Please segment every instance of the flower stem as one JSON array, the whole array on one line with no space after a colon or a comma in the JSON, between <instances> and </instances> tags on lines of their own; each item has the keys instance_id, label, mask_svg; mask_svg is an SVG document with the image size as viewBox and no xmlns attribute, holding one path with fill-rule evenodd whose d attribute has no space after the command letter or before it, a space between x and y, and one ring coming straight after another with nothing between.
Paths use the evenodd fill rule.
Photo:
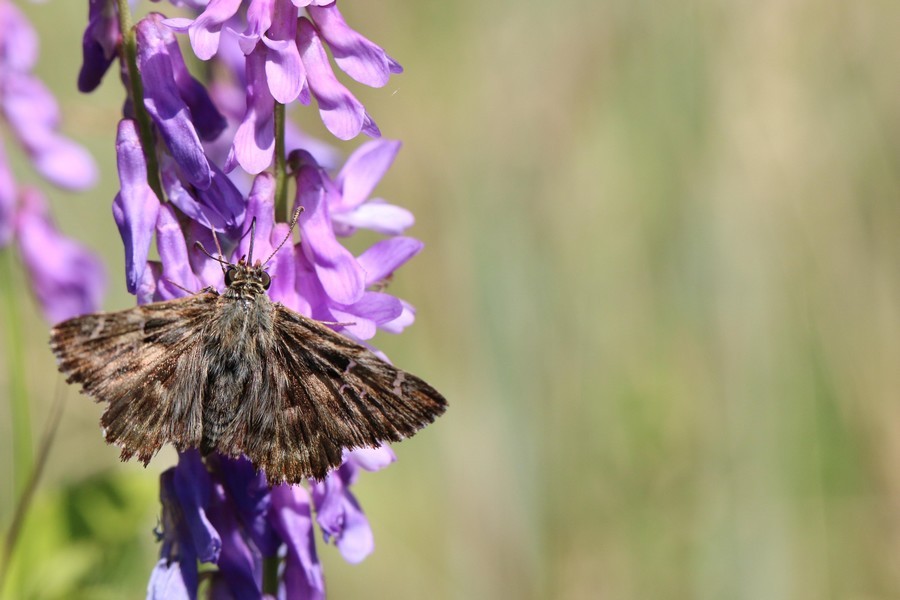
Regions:
<instances>
[{"instance_id":1,"label":"flower stem","mask_svg":"<svg viewBox=\"0 0 900 600\"><path fill-rule=\"evenodd\" d=\"M0 281L6 282L2 296L5 312L6 324L4 328L6 332L9 393L12 427L15 493L20 496L27 485L28 475L32 465L33 455L30 410L25 377L24 344L21 321L22 317L17 295L20 286L14 282L15 260L11 249L7 248L0 259Z\"/></svg>"},{"instance_id":2,"label":"flower stem","mask_svg":"<svg viewBox=\"0 0 900 600\"><path fill-rule=\"evenodd\" d=\"M122 36L122 59L126 64L134 113L138 124L138 128L141 144L147 163L147 183L161 201L166 202L159 177L159 168L156 155L154 138L151 119L144 106L144 97L142 81L138 70L136 56L137 52L135 31L133 27L130 8L128 0L117 0L119 26Z\"/></svg>"},{"instance_id":3,"label":"flower stem","mask_svg":"<svg viewBox=\"0 0 900 600\"><path fill-rule=\"evenodd\" d=\"M278 594L278 580L279 558L276 556L264 557L263 562L263 585L262 590L264 595L271 595L276 598Z\"/></svg>"},{"instance_id":4,"label":"flower stem","mask_svg":"<svg viewBox=\"0 0 900 600\"><path fill-rule=\"evenodd\" d=\"M288 221L287 178L285 143L285 105L280 103L276 102L274 112L275 144L274 155L275 193L275 215L276 221L284 222Z\"/></svg>"}]
</instances>

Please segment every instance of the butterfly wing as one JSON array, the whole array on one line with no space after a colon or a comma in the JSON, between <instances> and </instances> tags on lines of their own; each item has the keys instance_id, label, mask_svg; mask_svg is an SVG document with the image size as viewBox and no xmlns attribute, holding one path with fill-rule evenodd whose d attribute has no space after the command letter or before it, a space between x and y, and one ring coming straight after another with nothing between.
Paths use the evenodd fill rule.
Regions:
<instances>
[{"instance_id":1,"label":"butterfly wing","mask_svg":"<svg viewBox=\"0 0 900 600\"><path fill-rule=\"evenodd\" d=\"M320 324L279 305L275 305L273 350L266 363L268 391L249 404L266 414L249 415L246 421L255 434L242 436L244 451L258 467L264 469L271 484L283 480L295 483L307 477L323 479L328 471L342 464L343 449L376 446L410 437L445 411L447 402L439 393L421 379L392 366L364 347Z\"/></svg>"},{"instance_id":2,"label":"butterfly wing","mask_svg":"<svg viewBox=\"0 0 900 600\"><path fill-rule=\"evenodd\" d=\"M51 348L57 357L59 370L68 375L67 381L81 383L84 393L108 405L101 419L107 442L121 446L123 461L135 455L146 464L165 442L171 442L179 451L199 444L202 426L202 388L206 380L202 358L201 334L210 310L214 309L219 294L209 291L189 297L145 305L114 313L99 313L73 318L54 327L51 333Z\"/></svg>"}]
</instances>

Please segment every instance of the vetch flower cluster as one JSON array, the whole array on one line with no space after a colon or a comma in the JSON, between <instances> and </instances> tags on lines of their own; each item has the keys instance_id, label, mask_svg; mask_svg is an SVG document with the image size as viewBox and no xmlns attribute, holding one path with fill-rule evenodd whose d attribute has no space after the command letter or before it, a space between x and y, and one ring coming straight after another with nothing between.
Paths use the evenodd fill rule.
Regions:
<instances>
[{"instance_id":1,"label":"vetch flower cluster","mask_svg":"<svg viewBox=\"0 0 900 600\"><path fill-rule=\"evenodd\" d=\"M326 129L343 141L362 133L378 138L381 133L363 106L335 76L331 61L354 80L378 88L402 68L380 48L348 26L333 0L172 0L172 4L195 10L195 18L170 18L154 12L123 31L131 16L118 13L129 4L110 0L90 0L79 88L92 91L118 59L128 97L115 140L120 189L113 203L113 216L124 243L126 286L140 304L176 298L208 287L224 289L222 266L204 250L220 247L223 259L234 263L248 254L252 236L255 258L272 255L270 299L365 343L379 330L398 333L415 320L414 307L384 290L394 272L423 248L421 242L403 234L415 222L410 212L371 195L399 152L400 142L378 139L361 144L335 173L336 151L302 134L286 120L287 109L316 102ZM346 452L344 464L321 481L270 487L249 461L187 451L161 478L161 553L148 585L148 598L196 598L201 587L212 597L251 598L323 598L326 586L314 543L316 526L349 562L359 562L372 551L374 542L368 522L351 490L361 470L376 471L395 460L389 447ZM186 32L193 52L208 66L203 83L188 70L175 35ZM362 227L385 236L356 256L340 241ZM291 232L287 216L302 207L296 232ZM158 259L150 257L154 241Z\"/></svg>"}]
</instances>

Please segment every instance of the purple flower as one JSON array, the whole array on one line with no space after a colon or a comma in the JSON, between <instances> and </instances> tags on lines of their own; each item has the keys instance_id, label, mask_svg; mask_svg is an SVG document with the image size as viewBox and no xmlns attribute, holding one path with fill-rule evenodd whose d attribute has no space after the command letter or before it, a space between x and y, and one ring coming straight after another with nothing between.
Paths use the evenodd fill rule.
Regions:
<instances>
[{"instance_id":1,"label":"purple flower","mask_svg":"<svg viewBox=\"0 0 900 600\"><path fill-rule=\"evenodd\" d=\"M265 52L264 46L253 52L246 58L247 83L246 88L246 112L235 134L233 145L233 156L243 169L252 174L258 174L268 167L272 161L275 142L274 133L274 99L267 85L264 66Z\"/></svg>"},{"instance_id":2,"label":"purple flower","mask_svg":"<svg viewBox=\"0 0 900 600\"><path fill-rule=\"evenodd\" d=\"M332 71L323 45L314 26L306 18L301 18L298 30L297 43L303 61L307 69L309 86L318 103L320 115L327 129L339 139L348 140L357 136L361 131L372 137L380 137L380 131L363 106L337 79Z\"/></svg>"},{"instance_id":3,"label":"purple flower","mask_svg":"<svg viewBox=\"0 0 900 600\"><path fill-rule=\"evenodd\" d=\"M127 288L143 303L174 298L209 287L223 288L222 266L193 244L197 241L234 262L252 251L272 275L270 298L308 316L330 322L356 340L369 340L379 328L397 332L414 319L412 307L383 290L392 273L421 249L421 242L401 235L414 221L410 212L370 196L399 151L399 142L377 141L362 145L335 176L329 171L334 151L315 144L287 124L284 134L288 151L294 150L295 206L305 209L298 226L303 243L292 244L289 224L275 220L275 176L269 173L275 146L274 115L277 104L309 105L315 98L324 126L339 139L381 134L362 104L337 78L330 60L357 82L379 88L402 69L384 50L349 27L333 0L170 0L171 4L197 10L197 19L165 19L152 13L135 25L136 57L123 45L115 1L90 0L77 85L83 92L96 89L115 60L136 58L137 74L120 68L124 79L139 75L145 96L139 105L127 100L115 141L120 187L111 208L123 242ZM150 574L147 598L196 598L202 576L212 597L243 599L263 598L263 570L268 560L280 562L279 598L325 598L324 576L316 549L316 528L350 562L361 562L374 548L371 527L352 490L361 470L380 469L395 460L390 448L346 451L344 464L321 481L272 487L250 461L187 451L159 478L162 513L160 558ZM103 269L93 254L56 230L40 192L17 186L0 145L0 245L15 242L39 304L51 322L98 309L104 281ZM0 114L38 172L59 186L82 190L97 178L92 158L59 133L59 109L44 85L32 75L38 49L35 33L13 4L0 0ZM173 30L187 31L193 50L203 61L216 57L220 64L209 73L218 80L208 90L187 69ZM356 256L339 241L359 227L388 236ZM151 123L152 139L140 139L138 123ZM150 260L150 247L155 245L160 260ZM253 238L245 235L253 222Z\"/></svg>"},{"instance_id":4,"label":"purple flower","mask_svg":"<svg viewBox=\"0 0 900 600\"><path fill-rule=\"evenodd\" d=\"M259 56L245 56L241 50L236 36L229 36L221 41L217 58L226 66L232 77L217 80L211 85L210 93L219 108L234 125L213 145L207 144L208 155L226 157L224 170L230 173L238 163L246 171L254 175L271 165L274 147L273 120L274 102L265 77L264 62L260 59L264 51L260 48ZM305 134L288 118L285 123L285 144L288 151L303 148L315 156L319 163L331 167L339 163L340 157L334 148ZM289 115L298 106L294 103L285 107ZM235 137L239 129L241 136ZM232 173L239 175L240 171Z\"/></svg>"},{"instance_id":5,"label":"purple flower","mask_svg":"<svg viewBox=\"0 0 900 600\"><path fill-rule=\"evenodd\" d=\"M213 175L200 140L191 109L182 97L184 85L180 86L176 80L176 70L184 67L177 45L171 42L171 33L160 24L161 16L153 13L139 22L136 27L138 54L137 61L145 92L144 105L158 129L182 176L193 185L201 189L207 189L211 184ZM203 107L204 111L215 110L207 97ZM196 100L194 86L189 84L190 98ZM184 82L190 80L190 76L180 75L178 79Z\"/></svg>"},{"instance_id":6,"label":"purple flower","mask_svg":"<svg viewBox=\"0 0 900 600\"><path fill-rule=\"evenodd\" d=\"M381 87L387 84L390 74L398 74L403 71L402 67L381 48L349 27L338 9L336 3L322 3L307 8L308 13L318 29L322 37L327 43L338 66L351 77L359 82L372 87Z\"/></svg>"},{"instance_id":7,"label":"purple flower","mask_svg":"<svg viewBox=\"0 0 900 600\"><path fill-rule=\"evenodd\" d=\"M273 503L271 521L274 528L285 544L287 550L282 584L279 590L279 597L284 599L301 598L305 600L322 600L325 596L324 578L321 565L316 552L310 501L308 493L302 486L279 485L272 490Z\"/></svg>"},{"instance_id":8,"label":"purple flower","mask_svg":"<svg viewBox=\"0 0 900 600\"><path fill-rule=\"evenodd\" d=\"M347 453L344 464L322 482L317 482L312 485L312 494L316 508L317 520L327 541L333 540L344 558L348 562L357 563L366 558L374 548L374 540L370 526L355 497L350 491L350 486L356 482L361 468L370 471L380 470L396 460L394 453L388 446L376 448L358 449Z\"/></svg>"},{"instance_id":9,"label":"purple flower","mask_svg":"<svg viewBox=\"0 0 900 600\"><path fill-rule=\"evenodd\" d=\"M401 207L389 204L380 199L369 199L374 188L390 167L399 151L401 145L399 141L385 140L373 140L362 145L351 155L335 179L336 186L340 193L330 197L329 208L335 228L339 235L350 235L358 228L363 228L389 235L398 235L414 224L414 218L411 212Z\"/></svg>"},{"instance_id":10,"label":"purple flower","mask_svg":"<svg viewBox=\"0 0 900 600\"><path fill-rule=\"evenodd\" d=\"M9 125L10 129L28 154L36 170L49 181L60 187L75 190L83 190L93 185L97 176L97 170L93 159L84 149L58 133L60 117L56 101L43 84L30 73L37 59L37 39L29 23L14 5L8 2L0 2L0 31L4 32L0 44L0 111Z\"/></svg>"},{"instance_id":11,"label":"purple flower","mask_svg":"<svg viewBox=\"0 0 900 600\"><path fill-rule=\"evenodd\" d=\"M344 465L321 482L313 483L311 496L303 486L280 485L270 489L263 475L245 458L230 459L215 454L204 463L195 450L180 455L178 464L161 475L161 500L163 505L161 557L150 577L148 599L196 598L198 580L197 562L216 564L218 569L212 576L213 597L262 598L262 561L266 558L285 557L279 598L323 599L325 594L323 573L315 547L314 523L318 524L326 541L334 541L345 560L356 563L364 559L374 548L371 527L349 487L357 480L360 469L377 471L395 460L393 452L387 447L349 451Z\"/></svg>"},{"instance_id":12,"label":"purple flower","mask_svg":"<svg viewBox=\"0 0 900 600\"><path fill-rule=\"evenodd\" d=\"M100 306L105 286L105 275L101 262L94 254L76 242L61 234L50 220L45 201L37 190L26 188L20 192L20 203L15 216L15 236L20 255L28 273L31 286L46 319L53 324L71 317L97 311Z\"/></svg>"},{"instance_id":13,"label":"purple flower","mask_svg":"<svg viewBox=\"0 0 900 600\"><path fill-rule=\"evenodd\" d=\"M391 331L398 331L413 321L414 315L411 307L390 295L370 290L388 279L392 273L421 249L421 243L410 238L392 238L378 243L357 258L348 252L336 238L336 233L352 234L352 225L369 227L385 233L398 233L412 222L412 215L403 209L382 203L383 210L377 209L366 215L364 202L395 156L400 146L395 142L374 141L360 147L350 158L335 180L306 153L301 151L293 154L290 160L297 170L297 204L305 207L298 223L305 243L301 245L302 256L298 258L297 290L306 303L304 307L312 317L322 320L353 324L343 327L344 331L361 340L372 338L379 326Z\"/></svg>"},{"instance_id":14,"label":"purple flower","mask_svg":"<svg viewBox=\"0 0 900 600\"><path fill-rule=\"evenodd\" d=\"M89 0L89 8L88 25L85 30L82 43L83 62L78 78L78 89L85 93L91 92L99 86L103 77L115 59L118 47L121 42L121 34L118 28L118 21L114 3L110 0Z\"/></svg>"},{"instance_id":15,"label":"purple flower","mask_svg":"<svg viewBox=\"0 0 900 600\"><path fill-rule=\"evenodd\" d=\"M403 69L379 47L348 27L333 1L257 0L245 4L238 0L212 0L196 19L168 19L165 23L174 29L188 32L194 53L204 61L218 54L234 37L247 58L248 86L247 110L234 147L235 160L252 173L258 173L271 163L271 143L267 136L258 135L271 116L275 101L286 105L296 100L308 105L312 96L317 100L323 121L330 132L340 139L350 139L362 132L377 138L380 132L361 104L335 77L325 50L325 42L329 45L339 67L359 82L376 87L385 86L391 73L400 73ZM311 19L299 15L300 7L305 7Z\"/></svg>"},{"instance_id":16,"label":"purple flower","mask_svg":"<svg viewBox=\"0 0 900 600\"><path fill-rule=\"evenodd\" d=\"M119 124L116 146L120 184L120 190L113 203L113 214L125 247L126 284L129 293L136 294L137 287L142 279L160 207L159 199L147 183L147 164L139 142L135 121L124 119Z\"/></svg>"}]
</instances>

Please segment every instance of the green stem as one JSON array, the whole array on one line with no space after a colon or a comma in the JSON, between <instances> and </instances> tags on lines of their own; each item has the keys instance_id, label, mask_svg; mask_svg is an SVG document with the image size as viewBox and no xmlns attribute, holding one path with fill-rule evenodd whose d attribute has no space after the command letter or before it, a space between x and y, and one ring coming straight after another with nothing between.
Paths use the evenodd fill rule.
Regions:
<instances>
[{"instance_id":1,"label":"green stem","mask_svg":"<svg viewBox=\"0 0 900 600\"><path fill-rule=\"evenodd\" d=\"M59 426L65 404L64 400L65 396L61 378L58 377L55 397L38 450L38 456L21 492L16 507L11 524L4 539L2 555L0 562L0 598L3 598L4 585L12 562L14 552L19 536L45 466Z\"/></svg>"},{"instance_id":2,"label":"green stem","mask_svg":"<svg viewBox=\"0 0 900 600\"><path fill-rule=\"evenodd\" d=\"M117 0L117 4L120 30L122 35L122 60L126 63L133 107L138 126L140 141L147 163L147 183L161 201L166 202L159 176L159 167L156 155L155 144L151 118L144 106L144 97L142 81L137 65L136 37L132 22L130 8L127 0Z\"/></svg>"},{"instance_id":3,"label":"green stem","mask_svg":"<svg viewBox=\"0 0 900 600\"><path fill-rule=\"evenodd\" d=\"M263 594L268 594L277 597L278 593L278 579L279 559L277 555L276 556L266 557L263 560Z\"/></svg>"},{"instance_id":4,"label":"green stem","mask_svg":"<svg viewBox=\"0 0 900 600\"><path fill-rule=\"evenodd\" d=\"M0 260L0 279L4 284L2 298L4 305L6 321L6 332L9 393L12 427L15 491L18 496L24 491L32 465L33 455L30 410L25 376L24 341L22 330L22 316L17 295L20 286L14 281L15 259L11 250L7 249L2 252L3 256Z\"/></svg>"},{"instance_id":5,"label":"green stem","mask_svg":"<svg viewBox=\"0 0 900 600\"><path fill-rule=\"evenodd\" d=\"M288 221L287 178L285 143L285 105L276 101L274 113L275 142L274 157L275 193L275 215L276 221L284 222Z\"/></svg>"}]
</instances>

